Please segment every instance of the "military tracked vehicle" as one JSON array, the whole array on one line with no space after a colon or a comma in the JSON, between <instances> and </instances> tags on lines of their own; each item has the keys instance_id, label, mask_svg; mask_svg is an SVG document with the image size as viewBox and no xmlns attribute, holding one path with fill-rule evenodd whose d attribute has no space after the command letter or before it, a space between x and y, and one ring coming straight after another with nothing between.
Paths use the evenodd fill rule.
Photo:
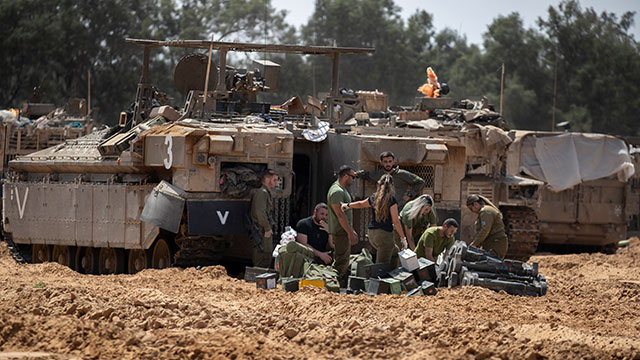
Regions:
<instances>
[{"instance_id":1,"label":"military tracked vehicle","mask_svg":"<svg viewBox=\"0 0 640 360\"><path fill-rule=\"evenodd\" d=\"M510 131L509 135L513 140L507 151L506 174L520 176L543 183L538 192L538 201L530 202L539 220L540 244L561 245L568 248L581 246L608 251L615 251L618 241L626 239L628 222L638 215L638 191L634 164L629 152L629 147L625 140L614 136L599 134L556 132Z\"/></svg>"},{"instance_id":2,"label":"military tracked vehicle","mask_svg":"<svg viewBox=\"0 0 640 360\"><path fill-rule=\"evenodd\" d=\"M477 110L468 109L469 104L461 103L456 104L450 99L417 98L416 105L407 110L396 109L383 119L369 119L362 124L353 126L346 132L329 132L327 141L320 145L319 153L318 174L330 173L337 163L351 164L355 169L374 170L380 166L379 154L383 151L393 151L399 167L418 175L426 181L423 191L433 197L440 221L452 216L462 223L458 237L469 243L474 235L474 223L477 215L468 210L465 203L468 194L482 194L499 206L503 214L509 238L509 250L507 257L511 259L526 260L535 252L539 241L538 222L534 208L542 182L517 176L505 176L503 170L507 147L511 140L503 127L501 116L484 105L477 104ZM375 183L357 180L352 189L356 198L365 198L375 191ZM369 211L355 211L354 222L359 234L365 234L369 218ZM325 177L319 189L327 189L332 178ZM321 200L323 195L321 191L316 197Z\"/></svg>"},{"instance_id":3,"label":"military tracked vehicle","mask_svg":"<svg viewBox=\"0 0 640 360\"><path fill-rule=\"evenodd\" d=\"M84 273L106 274L139 271L146 268L162 268L175 264L184 266L214 264L224 257L240 260L250 258L252 247L248 240L245 222L248 213L252 188L259 186L260 173L269 168L276 171L282 180L274 193L279 233L288 224L291 211L289 198L297 183L293 172L294 134L284 121L270 121L263 115L269 112L269 104L256 103L256 92L277 89L278 64L259 60L254 71L239 71L226 66L227 51L317 54L332 57L336 71L340 54L371 53L373 49L232 43L206 41L160 41L127 39L144 49L143 72L131 112L122 112L118 126L23 156L10 162L11 171L3 184L3 221L5 237L19 246L33 262L56 261ZM187 95L184 108L179 111L167 106L158 107L148 73L149 55L152 49L163 46L215 50L219 53L219 66L203 55L188 55L178 64L175 74L176 86ZM333 79L332 96L337 93L337 71ZM309 123L309 117L302 116L300 124ZM297 130L298 141L308 142ZM303 151L314 148L301 145Z\"/></svg>"}]
</instances>

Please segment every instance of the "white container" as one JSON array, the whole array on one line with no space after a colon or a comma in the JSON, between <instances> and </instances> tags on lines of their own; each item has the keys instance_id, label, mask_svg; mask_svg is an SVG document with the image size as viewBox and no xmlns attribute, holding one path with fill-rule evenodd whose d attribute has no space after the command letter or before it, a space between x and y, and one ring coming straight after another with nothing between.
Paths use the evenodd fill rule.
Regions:
<instances>
[{"instance_id":1,"label":"white container","mask_svg":"<svg viewBox=\"0 0 640 360\"><path fill-rule=\"evenodd\" d=\"M416 253L409 249L406 249L399 252L398 253L402 267L406 270L410 272L415 270L419 268L419 264L418 259Z\"/></svg>"}]
</instances>

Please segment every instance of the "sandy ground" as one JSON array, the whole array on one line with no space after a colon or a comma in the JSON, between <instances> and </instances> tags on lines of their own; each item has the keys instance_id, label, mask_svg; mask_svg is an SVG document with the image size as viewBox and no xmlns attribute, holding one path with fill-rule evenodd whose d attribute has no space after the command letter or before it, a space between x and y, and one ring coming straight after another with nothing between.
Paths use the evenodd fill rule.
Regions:
<instances>
[{"instance_id":1,"label":"sandy ground","mask_svg":"<svg viewBox=\"0 0 640 360\"><path fill-rule=\"evenodd\" d=\"M540 270L547 278L550 292L542 298L519 297L480 288L441 289L435 297L340 295L315 288L305 288L294 294L278 290L258 290L254 285L227 276L224 268L147 270L135 275L100 276L82 275L57 264L17 265L3 243L0 247L0 358L59 359L86 358L122 359L203 359L216 358L249 359L355 358L416 359L434 358L459 359L511 358L515 359L616 358L640 359L640 240L633 238L630 246L614 254L539 255L532 259L540 262Z\"/></svg>"}]
</instances>

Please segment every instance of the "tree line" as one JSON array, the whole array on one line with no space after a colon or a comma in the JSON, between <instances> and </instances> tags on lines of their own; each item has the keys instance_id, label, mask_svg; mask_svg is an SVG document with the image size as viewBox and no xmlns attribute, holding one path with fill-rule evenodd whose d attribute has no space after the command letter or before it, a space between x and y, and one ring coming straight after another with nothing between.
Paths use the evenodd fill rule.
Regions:
<instances>
[{"instance_id":1,"label":"tree line","mask_svg":"<svg viewBox=\"0 0 640 360\"><path fill-rule=\"evenodd\" d=\"M316 0L313 15L299 30L287 23L284 12L276 10L270 0L84 0L2 0L0 4L0 79L0 108L15 107L29 100L35 87L41 87L45 101L63 105L69 97L86 97L90 72L92 103L100 108L102 122L114 124L119 112L128 108L134 98L142 64L142 48L124 42L125 37L156 39L209 39L213 33L216 40L329 46L374 47L375 54L347 55L340 58L340 86L367 91L377 89L389 95L389 104L412 105L419 94L415 89L426 81L425 69L430 65L451 89L449 96L455 99L487 97L495 106L499 103L502 65L505 70L502 113L508 124L517 129L550 130L553 123L569 121L574 131L599 132L640 137L637 111L640 107L640 49L630 30L634 23L635 12L627 12L621 16L582 7L578 0L564 0L557 7L550 6L545 16L539 18L535 27L525 28L518 12L496 17L484 32L482 47L468 43L466 37L449 28L435 30L432 14L420 9L404 21L394 0ZM268 54L269 59L281 65L279 92L266 98L273 104L284 102L288 97L329 91L331 81L331 60L316 56ZM180 106L184 100L173 84L173 67L185 52L180 49L159 49L152 52L150 75L152 82L172 99L172 104ZM234 56L229 62L239 67L248 66L251 55Z\"/></svg>"}]
</instances>

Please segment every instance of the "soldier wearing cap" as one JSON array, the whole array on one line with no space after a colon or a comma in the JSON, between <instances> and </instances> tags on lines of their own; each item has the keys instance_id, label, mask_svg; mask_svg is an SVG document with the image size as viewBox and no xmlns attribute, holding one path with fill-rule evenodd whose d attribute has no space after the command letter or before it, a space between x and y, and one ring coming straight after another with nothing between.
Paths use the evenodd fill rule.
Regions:
<instances>
[{"instance_id":1,"label":"soldier wearing cap","mask_svg":"<svg viewBox=\"0 0 640 360\"><path fill-rule=\"evenodd\" d=\"M496 255L503 259L506 255L508 247L508 240L505 232L502 214L489 200L482 196L478 195L470 195L467 199L466 203L469 210L478 215L475 224L476 233L471 245L479 247Z\"/></svg>"}]
</instances>

